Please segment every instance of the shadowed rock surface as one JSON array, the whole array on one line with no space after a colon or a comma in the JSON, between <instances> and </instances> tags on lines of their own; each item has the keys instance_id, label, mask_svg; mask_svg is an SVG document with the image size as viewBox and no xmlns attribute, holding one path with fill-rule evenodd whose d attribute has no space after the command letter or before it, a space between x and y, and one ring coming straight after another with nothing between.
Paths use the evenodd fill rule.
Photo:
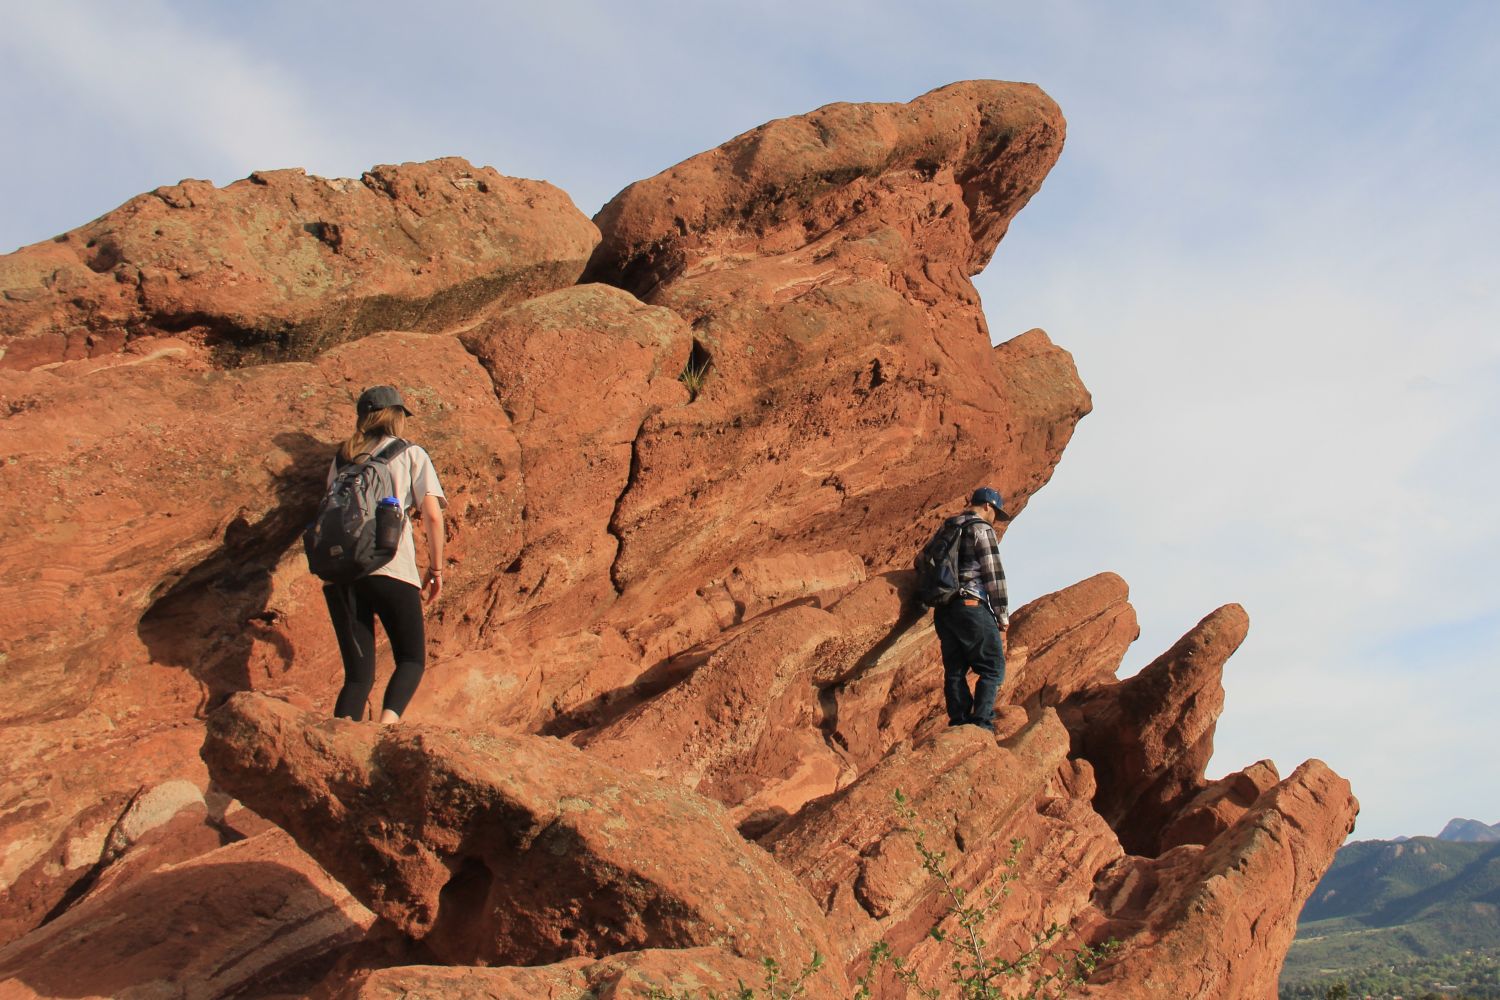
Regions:
<instances>
[{"instance_id":1,"label":"shadowed rock surface","mask_svg":"<svg viewBox=\"0 0 1500 1000\"><path fill-rule=\"evenodd\" d=\"M278 829L225 847L209 849L194 859L164 866L111 893L87 901L0 952L0 977L6 997L62 997L231 996L262 989L279 977L291 993L298 985L315 983L344 950L362 940L375 918Z\"/></svg>"},{"instance_id":2,"label":"shadowed rock surface","mask_svg":"<svg viewBox=\"0 0 1500 1000\"><path fill-rule=\"evenodd\" d=\"M1268 761L1214 781L1205 776L1229 658L1249 628L1243 609L1221 607L1135 678L1115 678L1138 628L1125 581L1105 572L1016 610L995 735L945 726L936 635L912 599L911 555L976 485L996 485L1025 531L1024 512L1092 404L1068 354L1035 329L993 342L972 281L1061 152L1065 123L1037 87L980 81L947 86L906 104L839 104L763 126L624 190L589 224L557 189L451 159L375 169L355 183L274 171L219 189L195 181L146 195L72 233L0 259L0 485L13 501L0 516L0 682L8 753L0 763L0 966L24 995L69 996L56 971L74 964L94 992L144 997L169 980L190 996L237 996L253 976L268 990L324 996L645 994L757 985L760 958L775 957L788 977L822 954L811 995L845 998L872 945L884 942L932 985L945 987L953 951L927 935L946 902L914 847L917 829L968 893L1012 892L981 931L1000 953L1017 956L1056 924L1059 953L1114 937L1122 944L1083 988L1095 998L1270 998L1301 905L1352 826L1357 806L1345 782L1312 760L1283 780ZM448 496L445 592L427 611L428 672L400 728L324 720L341 677L322 594L295 544L362 387L394 383L415 411L406 434L431 452ZM909 995L887 967L873 982L879 1000ZM167 914L150 928L121 914Z\"/></svg>"},{"instance_id":3,"label":"shadowed rock surface","mask_svg":"<svg viewBox=\"0 0 1500 1000\"><path fill-rule=\"evenodd\" d=\"M809 949L829 951L813 901L760 849L744 841L715 804L606 765L553 740L527 736L498 737L418 726L376 727L318 717L258 694L237 694L210 716L204 756L213 777L253 809L285 828L371 909L427 947L442 963L458 965L543 964L572 956L719 943L744 958L772 957L790 967Z\"/></svg>"}]
</instances>

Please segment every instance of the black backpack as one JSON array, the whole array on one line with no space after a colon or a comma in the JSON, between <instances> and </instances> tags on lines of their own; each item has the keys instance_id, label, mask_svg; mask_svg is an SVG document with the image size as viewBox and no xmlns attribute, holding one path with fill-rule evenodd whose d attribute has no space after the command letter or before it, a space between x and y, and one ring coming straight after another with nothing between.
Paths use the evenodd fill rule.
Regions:
<instances>
[{"instance_id":1,"label":"black backpack","mask_svg":"<svg viewBox=\"0 0 1500 1000\"><path fill-rule=\"evenodd\" d=\"M961 514L946 521L917 555L914 564L917 576L916 598L926 607L934 607L948 603L960 590L958 562L961 538L965 529L976 523L984 523L982 518L965 518Z\"/></svg>"},{"instance_id":2,"label":"black backpack","mask_svg":"<svg viewBox=\"0 0 1500 1000\"><path fill-rule=\"evenodd\" d=\"M377 531L377 510L381 499L395 495L395 483L388 464L406 450L409 443L399 438L375 453L362 455L340 467L319 506L315 518L304 532L303 540L310 570L325 581L336 584L350 583L385 565L394 557L401 535L400 530L383 532L387 545L381 546ZM405 518L398 506L395 514Z\"/></svg>"}]
</instances>

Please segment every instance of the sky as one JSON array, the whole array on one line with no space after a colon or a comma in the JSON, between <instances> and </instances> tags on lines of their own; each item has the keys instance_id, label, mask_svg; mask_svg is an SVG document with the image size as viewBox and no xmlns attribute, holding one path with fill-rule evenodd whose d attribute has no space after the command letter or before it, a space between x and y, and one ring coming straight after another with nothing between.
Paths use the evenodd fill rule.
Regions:
<instances>
[{"instance_id":1,"label":"sky","mask_svg":"<svg viewBox=\"0 0 1500 1000\"><path fill-rule=\"evenodd\" d=\"M985 77L1041 84L1070 121L1063 157L976 282L996 341L1038 326L1072 353L1095 401L1050 483L1009 530L1003 551L1015 604L1110 569L1128 580L1143 629L1122 673L1141 668L1217 605L1238 601L1251 614L1251 635L1228 665L1211 778L1269 756L1284 774L1316 756L1350 779L1363 806L1355 839L1434 834L1453 816L1500 822L1495 724L1500 698L1500 536L1494 513L1500 478L1500 3L1008 3L1004 2L636 2L284 2L0 0L0 254L73 228L143 191L192 176L226 184L255 170L298 165L323 176L357 176L372 165L453 155L560 186L589 215L621 188L760 124L836 101L905 101L952 81Z\"/></svg>"}]
</instances>

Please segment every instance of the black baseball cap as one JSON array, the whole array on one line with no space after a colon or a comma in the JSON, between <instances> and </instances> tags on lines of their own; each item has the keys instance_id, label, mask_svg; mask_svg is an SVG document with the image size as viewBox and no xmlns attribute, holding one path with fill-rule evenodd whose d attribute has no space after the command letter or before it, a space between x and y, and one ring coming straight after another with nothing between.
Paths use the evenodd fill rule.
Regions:
<instances>
[{"instance_id":1,"label":"black baseball cap","mask_svg":"<svg viewBox=\"0 0 1500 1000\"><path fill-rule=\"evenodd\" d=\"M970 506L979 506L987 504L995 510L999 519L1007 520L1011 517L1003 508L1003 499L1001 494L995 489L988 487L981 487L975 491L970 500Z\"/></svg>"},{"instance_id":2,"label":"black baseball cap","mask_svg":"<svg viewBox=\"0 0 1500 1000\"><path fill-rule=\"evenodd\" d=\"M405 405L400 393L395 387L388 385L379 385L368 388L362 393L357 402L357 412L359 416L363 416L371 412L391 407L400 407L409 417L412 413Z\"/></svg>"}]
</instances>

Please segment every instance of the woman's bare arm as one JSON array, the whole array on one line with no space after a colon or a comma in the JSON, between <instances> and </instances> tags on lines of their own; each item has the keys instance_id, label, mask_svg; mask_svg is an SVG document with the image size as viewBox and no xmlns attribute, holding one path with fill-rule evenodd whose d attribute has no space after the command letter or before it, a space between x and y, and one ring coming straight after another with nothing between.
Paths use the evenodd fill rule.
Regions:
<instances>
[{"instance_id":1,"label":"woman's bare arm","mask_svg":"<svg viewBox=\"0 0 1500 1000\"><path fill-rule=\"evenodd\" d=\"M428 493L421 502L421 519L423 523L429 558L429 566L424 581L424 595L429 602L436 599L442 588L442 573L444 553L444 523L442 505L437 495Z\"/></svg>"}]
</instances>

